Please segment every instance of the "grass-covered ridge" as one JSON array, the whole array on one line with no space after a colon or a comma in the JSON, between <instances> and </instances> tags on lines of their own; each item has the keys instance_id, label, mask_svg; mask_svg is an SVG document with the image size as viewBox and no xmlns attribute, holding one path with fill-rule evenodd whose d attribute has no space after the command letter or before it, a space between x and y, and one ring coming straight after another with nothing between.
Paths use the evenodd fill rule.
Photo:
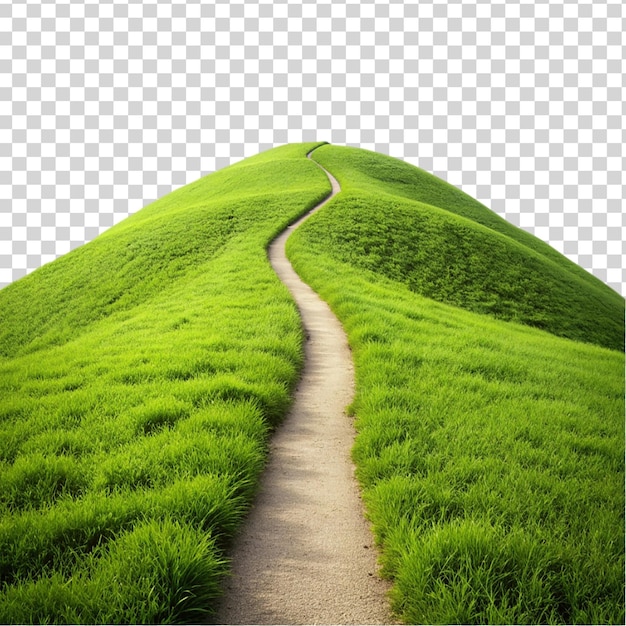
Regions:
<instances>
[{"instance_id":1,"label":"grass-covered ridge","mask_svg":"<svg viewBox=\"0 0 626 626\"><path fill-rule=\"evenodd\" d=\"M326 145L316 150L314 158L336 176L342 187L342 194L310 226L312 238L321 239L335 258L403 283L416 293L473 311L545 329L557 335L619 349L624 348L624 301L616 292L540 240L507 222L466 194L426 172L399 160L364 150Z\"/></svg>"},{"instance_id":2,"label":"grass-covered ridge","mask_svg":"<svg viewBox=\"0 0 626 626\"><path fill-rule=\"evenodd\" d=\"M288 241L288 255L298 273L329 302L348 333L356 368L357 397L352 407L358 431L354 455L367 506L383 556L384 572L394 580L393 607L406 623L624 623L624 354L588 342L615 335L601 327L591 340L585 315L575 310L578 301L560 300L559 291L547 290L552 305L547 311L557 323L569 315L576 321L567 329L585 341L572 341L544 331L424 298L407 279L406 258L434 238L454 262L454 246L446 246L445 231L457 216L396 197L398 184L390 159L380 155L380 171L374 154L325 145L313 155L341 181L345 191L298 229ZM549 259L543 268L561 265L575 285L591 286L612 303L615 326L623 315L623 302L535 242L533 252ZM430 181L435 189L403 187L404 196L430 193L430 200L460 193ZM365 162L373 186L353 185L356 168ZM465 215L460 225L479 239L486 224L474 229ZM499 275L511 277L505 264L495 255ZM516 245L532 249L512 233L502 233Z\"/></svg>"},{"instance_id":3,"label":"grass-covered ridge","mask_svg":"<svg viewBox=\"0 0 626 626\"><path fill-rule=\"evenodd\" d=\"M267 436L286 411L302 360L302 332L297 310L268 264L264 248L275 234L330 192L325 175L304 156L317 144L297 144L274 149L210 175L155 202L87 244L0 291L0 581L0 622L5 623L197 623L213 605L225 567L223 551L248 506L265 459Z\"/></svg>"}]
</instances>

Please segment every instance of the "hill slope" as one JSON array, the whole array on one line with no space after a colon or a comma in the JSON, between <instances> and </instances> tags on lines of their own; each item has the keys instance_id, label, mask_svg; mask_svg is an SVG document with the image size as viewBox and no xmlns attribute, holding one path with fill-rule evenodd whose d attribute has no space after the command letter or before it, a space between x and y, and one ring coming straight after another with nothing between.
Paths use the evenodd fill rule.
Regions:
<instances>
[{"instance_id":1,"label":"hill slope","mask_svg":"<svg viewBox=\"0 0 626 626\"><path fill-rule=\"evenodd\" d=\"M228 245L243 236L267 242L291 220L330 191L328 183L317 167L305 159L305 153L318 144L303 144L299 146L283 146L238 163L188 185L149 205L101 235L92 242L44 266L29 276L0 291L0 355L12 356L50 345L60 344L94 322L163 296L163 289L174 289L180 283L207 273L211 262L227 249Z\"/></svg>"},{"instance_id":2,"label":"hill slope","mask_svg":"<svg viewBox=\"0 0 626 626\"><path fill-rule=\"evenodd\" d=\"M406 623L622 623L624 619L624 490L624 357L617 331L623 318L623 300L539 241L503 223L482 206L429 175L387 157L358 150L323 146L312 155L338 178L346 190L293 234L288 243L288 254L297 272L329 303L347 331L355 363L357 394L352 408L358 431L354 455L370 518L383 553L384 572L394 581L393 607ZM551 333L535 328L538 317Z\"/></svg>"},{"instance_id":3,"label":"hill slope","mask_svg":"<svg viewBox=\"0 0 626 626\"><path fill-rule=\"evenodd\" d=\"M166 623L197 620L212 607L224 569L223 550L243 516L264 463L268 433L286 412L302 361L302 330L295 306L268 264L264 249L273 236L330 192L326 176L304 156L315 143L273 149L190 184L145 208L91 242L0 291L0 578L5 586L0 596L0 620L4 623Z\"/></svg>"},{"instance_id":4,"label":"hill slope","mask_svg":"<svg viewBox=\"0 0 626 626\"><path fill-rule=\"evenodd\" d=\"M618 349L624 349L624 301L617 293L537 238L513 226L466 194L418 168L393 158L359 149L326 145L315 151L315 159L335 175L342 186L341 197L310 225L312 239L324 241L335 258L401 282L417 293L476 312L545 329L557 335Z\"/></svg>"}]
</instances>

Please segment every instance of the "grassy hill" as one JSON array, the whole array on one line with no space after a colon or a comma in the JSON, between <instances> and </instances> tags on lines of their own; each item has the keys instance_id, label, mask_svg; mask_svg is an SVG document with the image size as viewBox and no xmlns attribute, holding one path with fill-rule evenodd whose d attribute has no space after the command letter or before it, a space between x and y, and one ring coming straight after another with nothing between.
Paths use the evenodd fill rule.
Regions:
<instances>
[{"instance_id":1,"label":"grassy hill","mask_svg":"<svg viewBox=\"0 0 626 626\"><path fill-rule=\"evenodd\" d=\"M356 368L357 394L351 410L359 430L353 454L368 510L382 554L385 574L394 580L393 607L406 623L622 623L624 619L624 410L623 299L543 243L503 221L475 201L429 174L388 157L356 149L323 146L312 155L339 179L343 192L302 226L288 240L288 254L297 272L329 302L348 333Z\"/></svg>"},{"instance_id":2,"label":"grassy hill","mask_svg":"<svg viewBox=\"0 0 626 626\"><path fill-rule=\"evenodd\" d=\"M342 195L310 226L311 238L323 240L337 259L402 283L415 292L441 302L544 329L554 334L615 349L624 349L624 301L617 293L542 241L507 222L466 194L426 172L396 159L364 150L326 145L315 152L315 159L335 175L342 187Z\"/></svg>"},{"instance_id":3,"label":"grassy hill","mask_svg":"<svg viewBox=\"0 0 626 626\"><path fill-rule=\"evenodd\" d=\"M393 604L399 616L412 623L624 623L624 455L623 298L542 242L511 225L454 187L406 163L368 151L312 143L281 146L216 172L151 204L89 243L0 291L0 621L7 623L199 622L212 607L227 566L224 553L252 498L272 429L285 414L302 362L302 332L296 308L267 263L265 248L274 235L331 191L324 173L304 155L317 146L313 157L338 178L343 192L295 232L287 246L294 267L331 305L347 330L356 365L357 395L351 410L359 430L353 455L388 577L394 579Z\"/></svg>"},{"instance_id":4,"label":"grassy hill","mask_svg":"<svg viewBox=\"0 0 626 626\"><path fill-rule=\"evenodd\" d=\"M304 156L316 143L274 149L205 177L151 204L89 243L0 291L0 581L0 623L196 623L212 605L225 570L224 549L247 508L264 462L269 431L283 417L302 362L302 331L296 307L266 261L265 248L274 235L331 191L325 174Z\"/></svg>"}]
</instances>

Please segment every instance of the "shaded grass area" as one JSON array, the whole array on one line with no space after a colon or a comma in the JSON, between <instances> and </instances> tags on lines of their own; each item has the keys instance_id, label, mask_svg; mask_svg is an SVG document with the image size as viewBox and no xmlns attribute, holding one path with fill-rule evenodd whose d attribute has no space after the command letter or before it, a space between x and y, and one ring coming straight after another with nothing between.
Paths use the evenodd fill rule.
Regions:
<instances>
[{"instance_id":1,"label":"shaded grass area","mask_svg":"<svg viewBox=\"0 0 626 626\"><path fill-rule=\"evenodd\" d=\"M357 436L353 454L376 539L381 547L383 573L394 581L392 597L394 611L406 623L593 623L622 624L624 620L624 360L621 352L557 337L540 330L478 314L427 299L411 291L408 286L356 261L344 262L342 245L324 234L353 218L340 212L350 206L339 196L301 227L288 240L288 255L297 272L329 303L347 331L355 363L357 390L351 412L356 416ZM388 213L378 210L378 225L385 229ZM398 250L391 260L403 263Z\"/></svg>"},{"instance_id":2,"label":"shaded grass area","mask_svg":"<svg viewBox=\"0 0 626 626\"><path fill-rule=\"evenodd\" d=\"M1 346L0 385L0 620L4 623L197 623L214 605L222 576L228 571L224 552L251 500L265 459L268 434L285 414L302 362L302 332L297 309L268 264L264 249L273 236L330 192L325 174L303 157L316 144L302 144L272 150L187 186L154 203L86 245L0 291Z\"/></svg>"},{"instance_id":3,"label":"shaded grass area","mask_svg":"<svg viewBox=\"0 0 626 626\"><path fill-rule=\"evenodd\" d=\"M363 150L326 145L315 151L315 159L335 175L342 186L342 194L310 224L311 238L322 241L337 259L403 283L416 293L476 312L541 328L558 335L615 349L624 349L624 301L617 293L540 240L510 224L466 194L426 172L396 159Z\"/></svg>"}]
</instances>

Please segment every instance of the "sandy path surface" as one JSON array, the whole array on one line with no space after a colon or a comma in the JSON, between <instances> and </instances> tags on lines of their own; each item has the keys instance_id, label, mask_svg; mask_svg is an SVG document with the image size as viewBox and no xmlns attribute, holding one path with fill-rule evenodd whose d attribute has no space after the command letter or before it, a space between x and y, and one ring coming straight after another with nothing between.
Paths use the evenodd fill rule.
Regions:
<instances>
[{"instance_id":1,"label":"sandy path surface","mask_svg":"<svg viewBox=\"0 0 626 626\"><path fill-rule=\"evenodd\" d=\"M269 462L261 480L261 489L231 553L233 576L226 581L225 594L215 622L223 624L391 624L387 598L388 584L377 577L377 553L364 513L350 455L354 434L352 422L343 412L353 397L354 381L351 357L343 329L327 305L296 275L284 253L285 242L291 231L340 190L337 181L327 173L333 186L332 195L275 239L268 251L270 261L281 280L287 285L298 305L308 339L305 346L305 365L290 413L272 438Z\"/></svg>"}]
</instances>

